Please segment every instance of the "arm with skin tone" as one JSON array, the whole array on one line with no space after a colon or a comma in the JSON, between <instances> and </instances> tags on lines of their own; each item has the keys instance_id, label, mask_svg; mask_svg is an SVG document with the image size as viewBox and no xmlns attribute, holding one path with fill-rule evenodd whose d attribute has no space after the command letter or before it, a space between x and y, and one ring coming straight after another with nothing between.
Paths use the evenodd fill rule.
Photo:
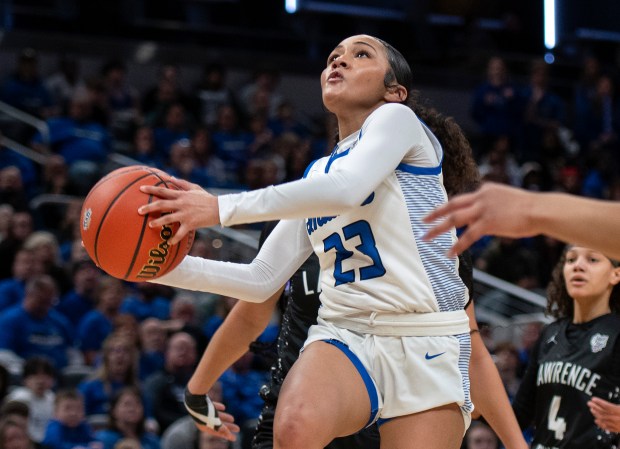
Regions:
<instances>
[{"instance_id":1,"label":"arm with skin tone","mask_svg":"<svg viewBox=\"0 0 620 449\"><path fill-rule=\"evenodd\" d=\"M515 238L544 234L563 241L581 245L597 250L610 257L620 258L620 207L620 203L608 201L596 200L560 193L537 193L493 183L487 183L475 192L457 196L425 217L424 222L429 223L444 219L432 227L424 238L431 239L453 227L468 226L452 249L450 254L458 254L485 235L495 235ZM572 216L567 219L568 212Z\"/></svg>"},{"instance_id":2,"label":"arm with skin tone","mask_svg":"<svg viewBox=\"0 0 620 449\"><path fill-rule=\"evenodd\" d=\"M473 302L472 301L466 310L470 320L472 347L472 353L470 361L470 377L472 400L475 406L473 418L482 415L507 449L525 449L529 447L522 434L496 367L478 331Z\"/></svg>"},{"instance_id":3,"label":"arm with skin tone","mask_svg":"<svg viewBox=\"0 0 620 449\"><path fill-rule=\"evenodd\" d=\"M598 397L594 397L588 402L588 406L595 420L596 425L602 429L607 431L616 433L620 432L620 405L614 404Z\"/></svg>"},{"instance_id":4,"label":"arm with skin tone","mask_svg":"<svg viewBox=\"0 0 620 449\"><path fill-rule=\"evenodd\" d=\"M250 344L261 334L268 324L282 292L283 287L264 303L249 303L242 301L238 301L212 338L199 363L187 385L188 390L193 394L206 394L223 373L248 350ZM225 424L217 431L206 426L195 424L201 430L234 442L235 437L231 432L239 432L239 427L235 429Z\"/></svg>"}]
</instances>

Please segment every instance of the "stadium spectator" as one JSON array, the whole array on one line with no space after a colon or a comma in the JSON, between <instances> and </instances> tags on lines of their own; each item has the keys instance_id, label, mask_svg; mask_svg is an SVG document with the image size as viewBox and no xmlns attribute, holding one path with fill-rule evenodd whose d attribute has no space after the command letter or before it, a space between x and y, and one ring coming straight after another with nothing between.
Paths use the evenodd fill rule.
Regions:
<instances>
[{"instance_id":1,"label":"stadium spectator","mask_svg":"<svg viewBox=\"0 0 620 449\"><path fill-rule=\"evenodd\" d=\"M139 127L134 131L133 141L133 145L129 151L129 156L142 164L159 168L163 167L163 162L160 155L157 152L155 145L154 135L152 126L144 125Z\"/></svg>"},{"instance_id":2,"label":"stadium spectator","mask_svg":"<svg viewBox=\"0 0 620 449\"><path fill-rule=\"evenodd\" d=\"M26 427L12 418L0 421L0 447L11 449L34 449L34 445L28 435Z\"/></svg>"},{"instance_id":3,"label":"stadium spectator","mask_svg":"<svg viewBox=\"0 0 620 449\"><path fill-rule=\"evenodd\" d=\"M57 113L51 96L39 74L39 61L37 51L32 48L23 48L19 54L15 71L4 81L0 91L0 99L5 102L25 112L40 118L47 118Z\"/></svg>"},{"instance_id":4,"label":"stadium spectator","mask_svg":"<svg viewBox=\"0 0 620 449\"><path fill-rule=\"evenodd\" d=\"M56 282L58 286L60 294L64 294L71 288L71 281L62 263L60 252L60 247L57 238L53 233L43 230L36 230L28 236L23 245L24 249L32 251L36 264L41 264L42 270L45 274L49 274Z\"/></svg>"},{"instance_id":5,"label":"stadium spectator","mask_svg":"<svg viewBox=\"0 0 620 449\"><path fill-rule=\"evenodd\" d=\"M77 341L79 349L83 352L86 363L93 366L96 362L104 341L114 330L114 321L120 314L120 307L127 294L123 283L118 279L107 276L103 276L99 281L95 295L96 305L95 309L87 313L80 322L77 331Z\"/></svg>"},{"instance_id":6,"label":"stadium spectator","mask_svg":"<svg viewBox=\"0 0 620 449\"><path fill-rule=\"evenodd\" d=\"M159 123L155 124L153 129L155 146L157 152L157 156L162 160L164 164L168 162L172 145L176 142L183 139L189 139L191 136L191 121L185 106L179 102L173 102L167 107L163 116L163 120Z\"/></svg>"},{"instance_id":7,"label":"stadium spectator","mask_svg":"<svg viewBox=\"0 0 620 449\"><path fill-rule=\"evenodd\" d=\"M25 403L28 407L29 411L28 416L28 432L31 440L37 443L42 443L48 423L53 418L54 410L55 392L53 391L56 381L56 373L51 363L47 358L35 356L27 359L23 367L22 382L23 386L15 387L7 397L7 401L19 401Z\"/></svg>"},{"instance_id":8,"label":"stadium spectator","mask_svg":"<svg viewBox=\"0 0 620 449\"><path fill-rule=\"evenodd\" d=\"M490 427L485 423L481 421L473 421L466 433L464 440L464 449L499 449L500 447L499 439Z\"/></svg>"},{"instance_id":9,"label":"stadium spectator","mask_svg":"<svg viewBox=\"0 0 620 449\"><path fill-rule=\"evenodd\" d=\"M105 92L106 106L109 113L109 119L108 128L112 136L114 136L116 142L123 141L130 142L130 133L134 126L141 121L140 107L139 102L139 94L138 90L129 84L127 77L127 67L124 61L116 59L105 62L101 69L101 78Z\"/></svg>"},{"instance_id":10,"label":"stadium spectator","mask_svg":"<svg viewBox=\"0 0 620 449\"><path fill-rule=\"evenodd\" d=\"M166 341L166 330L162 321L156 318L147 318L139 325L139 346L140 350L139 361L139 376L142 381L151 375L164 369Z\"/></svg>"},{"instance_id":11,"label":"stadium spectator","mask_svg":"<svg viewBox=\"0 0 620 449\"><path fill-rule=\"evenodd\" d=\"M200 109L200 122L210 128L212 128L216 125L219 108L225 105L233 107L240 114L239 102L233 90L227 84L227 73L226 69L223 65L216 63L209 63L204 66L203 72L198 84L194 90L198 98Z\"/></svg>"},{"instance_id":12,"label":"stadium spectator","mask_svg":"<svg viewBox=\"0 0 620 449\"><path fill-rule=\"evenodd\" d=\"M211 181L204 170L201 170L195 157L195 153L192 147L192 142L188 139L183 139L174 142L171 146L166 172L175 177L185 179L193 183L206 187L211 187L210 183Z\"/></svg>"},{"instance_id":13,"label":"stadium spectator","mask_svg":"<svg viewBox=\"0 0 620 449\"><path fill-rule=\"evenodd\" d=\"M116 444L123 439L133 439L138 440L142 449L160 449L160 443L159 438L156 434L146 430L146 423L143 400L139 389L134 386L129 386L123 388L115 393L112 397L108 414L109 422L105 429L99 430L96 434L97 440L103 443L103 449L114 449Z\"/></svg>"},{"instance_id":14,"label":"stadium spectator","mask_svg":"<svg viewBox=\"0 0 620 449\"><path fill-rule=\"evenodd\" d=\"M521 123L521 108L519 98L519 90L516 84L510 79L510 74L506 62L502 57L496 56L489 59L486 68L486 80L477 86L473 94L471 110L471 115L478 125L482 140L481 156L489 150L489 144L498 137L506 135L509 139L517 137Z\"/></svg>"},{"instance_id":15,"label":"stadium spectator","mask_svg":"<svg viewBox=\"0 0 620 449\"><path fill-rule=\"evenodd\" d=\"M26 286L24 299L22 303L14 306L0 313L0 348L11 351L22 359L26 359L36 355L48 357L53 363L56 370L64 368L69 363L69 351L73 343L73 330L68 320L52 308L53 303L57 299L58 291L55 281L48 275L38 275L29 280Z\"/></svg>"},{"instance_id":16,"label":"stadium spectator","mask_svg":"<svg viewBox=\"0 0 620 449\"><path fill-rule=\"evenodd\" d=\"M218 187L223 188L228 187L230 181L227 177L224 162L213 154L215 150L210 131L206 126L198 126L194 131L191 140L196 162L199 168L209 180L209 185L213 187Z\"/></svg>"},{"instance_id":17,"label":"stadium spectator","mask_svg":"<svg viewBox=\"0 0 620 449\"><path fill-rule=\"evenodd\" d=\"M54 417L47 426L43 443L44 447L51 449L65 449L88 448L95 449L96 447L93 430L85 418L84 405L84 401L81 395L78 391L71 389L66 389L58 392L55 399L54 410Z\"/></svg>"},{"instance_id":18,"label":"stadium spectator","mask_svg":"<svg viewBox=\"0 0 620 449\"><path fill-rule=\"evenodd\" d=\"M0 311L3 311L13 306L21 304L25 296L26 283L35 276L43 274L43 265L35 257L33 251L26 249L19 249L13 261L12 272L12 277L6 279L0 280Z\"/></svg>"},{"instance_id":19,"label":"stadium spectator","mask_svg":"<svg viewBox=\"0 0 620 449\"><path fill-rule=\"evenodd\" d=\"M90 312L95 308L96 300L96 290L102 273L91 260L85 259L72 263L71 270L72 288L65 294L60 299L54 308L68 319L77 330L85 315Z\"/></svg>"},{"instance_id":20,"label":"stadium spectator","mask_svg":"<svg viewBox=\"0 0 620 449\"><path fill-rule=\"evenodd\" d=\"M249 146L253 139L252 135L243 129L241 126L238 114L232 106L222 105L218 111L217 122L212 134L212 139L215 151L215 155L224 162L227 176L231 181L231 183L239 183L249 155Z\"/></svg>"},{"instance_id":21,"label":"stadium spectator","mask_svg":"<svg viewBox=\"0 0 620 449\"><path fill-rule=\"evenodd\" d=\"M77 91L70 101L67 114L59 117L48 120L49 134L49 142L46 142L40 132L35 135L31 144L36 150L44 154L59 154L64 158L69 167L69 173L72 182L81 189L79 193L86 194L100 175L100 166L111 152L111 138L108 129L92 119L93 103L86 91Z\"/></svg>"},{"instance_id":22,"label":"stadium spectator","mask_svg":"<svg viewBox=\"0 0 620 449\"><path fill-rule=\"evenodd\" d=\"M170 320L163 323L167 332L171 334L182 331L191 335L196 340L198 354L202 354L207 345L208 340L200 326L201 322L197 308L197 300L187 293L179 291L174 297L171 302L170 309Z\"/></svg>"},{"instance_id":23,"label":"stadium spectator","mask_svg":"<svg viewBox=\"0 0 620 449\"><path fill-rule=\"evenodd\" d=\"M522 89L520 95L523 106L523 129L521 137L520 158L521 163L528 161L541 161L543 138L546 132L557 133L560 127L565 125L567 117L566 105L562 98L554 92L550 86L550 68L544 60L538 59L531 62L528 85Z\"/></svg>"},{"instance_id":24,"label":"stadium spectator","mask_svg":"<svg viewBox=\"0 0 620 449\"><path fill-rule=\"evenodd\" d=\"M178 102L184 105L184 106L189 113L193 114L196 107L191 97L184 92L181 83L181 72L179 66L169 63L163 65L160 69L157 84L147 90L141 97L141 110L145 122L152 125L161 122L164 116L165 112L172 103Z\"/></svg>"},{"instance_id":25,"label":"stadium spectator","mask_svg":"<svg viewBox=\"0 0 620 449\"><path fill-rule=\"evenodd\" d=\"M58 59L58 63L56 71L54 72L45 79L45 85L51 96L55 104L62 109L68 104L76 91L85 89L86 85L84 80L80 72L80 64L77 57L65 54L61 54Z\"/></svg>"},{"instance_id":26,"label":"stadium spectator","mask_svg":"<svg viewBox=\"0 0 620 449\"><path fill-rule=\"evenodd\" d=\"M2 203L11 205L15 210L26 210L27 208L28 202L31 196L28 191L25 185L22 177L22 173L18 167L14 166L8 166L0 169L0 202Z\"/></svg>"},{"instance_id":27,"label":"stadium spectator","mask_svg":"<svg viewBox=\"0 0 620 449\"><path fill-rule=\"evenodd\" d=\"M110 409L110 403L112 395L124 387L138 385L137 368L138 353L134 342L124 335L113 333L104 341L101 362L94 374L81 382L78 387L84 398L85 412L87 416L107 414Z\"/></svg>"},{"instance_id":28,"label":"stadium spectator","mask_svg":"<svg viewBox=\"0 0 620 449\"><path fill-rule=\"evenodd\" d=\"M198 355L196 349L196 344L192 336L180 331L169 338L165 354L165 360L164 371L155 373L145 380L143 390L149 405L152 409L153 416L158 423L162 433L176 420L186 415L186 411L183 400L183 394L186 384L195 368Z\"/></svg>"}]
</instances>

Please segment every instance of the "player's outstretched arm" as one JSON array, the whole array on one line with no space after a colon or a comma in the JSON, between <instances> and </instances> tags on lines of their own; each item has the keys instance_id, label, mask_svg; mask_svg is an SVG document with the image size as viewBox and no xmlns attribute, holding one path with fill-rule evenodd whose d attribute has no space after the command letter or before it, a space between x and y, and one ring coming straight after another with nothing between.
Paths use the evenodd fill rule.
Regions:
<instances>
[{"instance_id":1,"label":"player's outstretched arm","mask_svg":"<svg viewBox=\"0 0 620 449\"><path fill-rule=\"evenodd\" d=\"M457 255L484 235L496 235L515 238L544 234L566 242L580 244L598 250L613 258L620 258L620 203L590 199L562 193L537 193L493 183L486 183L476 192L456 196L424 218L426 223L435 223L424 238L430 239L454 227L468 226L450 252Z\"/></svg>"},{"instance_id":2,"label":"player's outstretched arm","mask_svg":"<svg viewBox=\"0 0 620 449\"><path fill-rule=\"evenodd\" d=\"M482 415L502 442L506 449L525 449L529 447L524 438L513 411L496 367L478 331L478 326L476 321L473 302L472 301L466 310L470 320L470 327L472 331L472 353L470 361L470 380L472 400L475 407L475 411Z\"/></svg>"},{"instance_id":3,"label":"player's outstretched arm","mask_svg":"<svg viewBox=\"0 0 620 449\"><path fill-rule=\"evenodd\" d=\"M248 351L249 346L266 328L272 316L275 307L282 292L282 287L268 301L261 303L249 303L242 301L238 301L214 335L206 349L197 367L187 385L187 389L190 394L204 397L211 388L224 372L228 368L244 354ZM239 432L238 426L232 427L222 418L222 426L218 429L200 423L195 419L198 428L228 439L234 438L231 432Z\"/></svg>"}]
</instances>

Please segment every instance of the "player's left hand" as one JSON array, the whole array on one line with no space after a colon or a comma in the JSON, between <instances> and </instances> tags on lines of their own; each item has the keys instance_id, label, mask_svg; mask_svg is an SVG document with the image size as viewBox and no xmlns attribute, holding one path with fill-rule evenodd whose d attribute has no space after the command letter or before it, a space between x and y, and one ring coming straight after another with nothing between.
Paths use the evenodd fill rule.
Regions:
<instances>
[{"instance_id":1,"label":"player's left hand","mask_svg":"<svg viewBox=\"0 0 620 449\"><path fill-rule=\"evenodd\" d=\"M616 433L620 432L620 405L617 405L597 397L593 397L588 403L588 406L594 418L596 425L602 429L607 431Z\"/></svg>"},{"instance_id":2,"label":"player's left hand","mask_svg":"<svg viewBox=\"0 0 620 449\"><path fill-rule=\"evenodd\" d=\"M174 183L185 190L174 190L169 188L143 185L139 188L142 192L156 197L151 203L141 206L138 210L138 214L145 215L151 213L166 213L160 217L149 222L149 227L156 228L174 223L180 223L179 229L169 241L170 244L177 244L189 231L220 224L218 199L203 189L199 185L175 178Z\"/></svg>"},{"instance_id":3,"label":"player's left hand","mask_svg":"<svg viewBox=\"0 0 620 449\"><path fill-rule=\"evenodd\" d=\"M204 394L196 395L191 393L186 388L184 396L184 400L185 406L189 414L194 421L197 428L202 431L230 441L236 441L235 433L240 431L239 426L234 423L234 416L224 412L225 408L224 404L211 400L208 395Z\"/></svg>"}]
</instances>

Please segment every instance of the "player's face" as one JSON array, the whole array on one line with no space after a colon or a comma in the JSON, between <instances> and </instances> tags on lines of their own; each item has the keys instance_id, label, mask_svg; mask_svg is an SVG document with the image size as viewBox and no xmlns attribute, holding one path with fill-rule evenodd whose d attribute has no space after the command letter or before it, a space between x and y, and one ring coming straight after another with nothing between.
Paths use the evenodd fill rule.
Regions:
<instances>
[{"instance_id":1,"label":"player's face","mask_svg":"<svg viewBox=\"0 0 620 449\"><path fill-rule=\"evenodd\" d=\"M385 101L386 88L384 82L385 74L390 69L384 45L371 36L363 35L356 35L343 40L330 54L327 59L326 66L321 75L322 96L326 108L337 115L355 109L363 109L372 110Z\"/></svg>"},{"instance_id":2,"label":"player's face","mask_svg":"<svg viewBox=\"0 0 620 449\"><path fill-rule=\"evenodd\" d=\"M567 251L563 271L564 278L566 287L569 294L574 300L579 301L587 300L594 301L602 299L607 300L612 288L617 284L620 279L620 270L615 268L609 259L601 253L584 247L573 246Z\"/></svg>"}]
</instances>

